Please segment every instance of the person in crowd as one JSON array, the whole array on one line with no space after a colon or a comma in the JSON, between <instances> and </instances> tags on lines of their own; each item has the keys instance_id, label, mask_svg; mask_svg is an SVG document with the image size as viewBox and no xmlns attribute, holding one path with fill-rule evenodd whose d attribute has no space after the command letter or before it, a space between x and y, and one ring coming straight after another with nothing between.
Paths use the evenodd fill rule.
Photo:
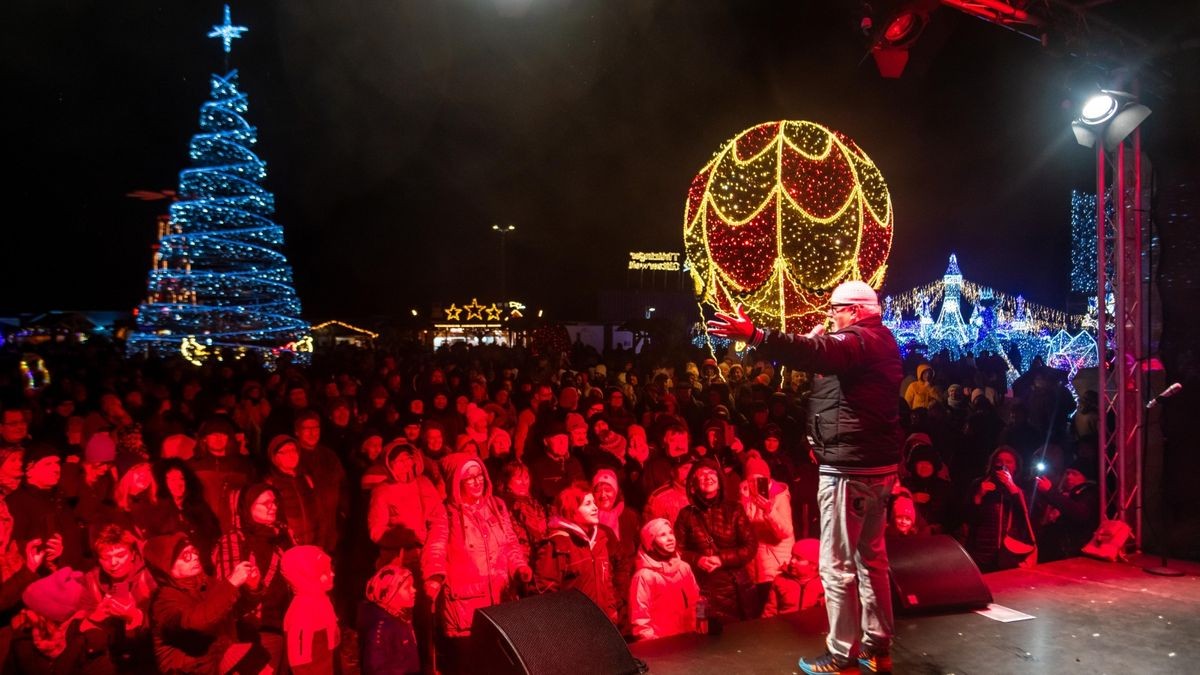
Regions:
<instances>
[{"instance_id":1,"label":"person in crowd","mask_svg":"<svg viewBox=\"0 0 1200 675\"><path fill-rule=\"evenodd\" d=\"M220 666L226 651L233 647L235 633L233 627L235 604L239 597L239 589L249 582L254 565L246 560L235 565L228 576L221 578L210 577L203 572L199 552L181 532L149 538L143 548L147 565L159 586L152 603L151 618L151 632L158 671L162 673L205 673L222 672Z\"/></svg>"},{"instance_id":2,"label":"person in crowd","mask_svg":"<svg viewBox=\"0 0 1200 675\"><path fill-rule=\"evenodd\" d=\"M29 428L30 412L27 407L20 405L6 406L0 412L0 449L6 450L22 448L29 442Z\"/></svg>"},{"instance_id":3,"label":"person in crowd","mask_svg":"<svg viewBox=\"0 0 1200 675\"><path fill-rule=\"evenodd\" d=\"M548 518L545 507L531 495L531 480L528 468L517 460L505 465L500 474L500 486L499 495L506 505L511 518L511 525L524 559L532 559L533 547L546 536Z\"/></svg>"},{"instance_id":4,"label":"person in crowd","mask_svg":"<svg viewBox=\"0 0 1200 675\"><path fill-rule=\"evenodd\" d=\"M790 492L785 484L772 479L769 466L757 453L752 451L745 463L745 479L739 485L740 504L753 529L757 543L757 551L753 562L750 566L751 580L755 585L760 606L766 602L772 582L790 556L795 541ZM760 612L756 606L751 612L751 616L757 616Z\"/></svg>"},{"instance_id":5,"label":"person in crowd","mask_svg":"<svg viewBox=\"0 0 1200 675\"><path fill-rule=\"evenodd\" d=\"M540 593L576 589L588 596L614 624L618 621L617 601L614 596L613 573L613 559L610 554L609 529L599 526L599 509L592 494L573 486L565 489L556 496L546 538L536 549L533 566L535 586Z\"/></svg>"},{"instance_id":6,"label":"person in crowd","mask_svg":"<svg viewBox=\"0 0 1200 675\"><path fill-rule=\"evenodd\" d=\"M723 622L739 621L755 617L756 603L752 581L745 568L754 560L757 552L757 541L751 524L740 504L724 499L720 465L714 458L705 457L697 461L692 467L687 480L689 504L679 512L674 528L680 544L681 556L696 572L702 594L708 602L709 616Z\"/></svg>"},{"instance_id":7,"label":"person in crowd","mask_svg":"<svg viewBox=\"0 0 1200 675\"><path fill-rule=\"evenodd\" d=\"M325 675L342 671L338 648L341 642L341 633L333 605L328 596L334 585L334 575L331 558L320 547L312 545L298 545L287 550L282 557L281 570L293 593L292 598L284 618L284 628L287 644L287 665L292 675Z\"/></svg>"},{"instance_id":8,"label":"person in crowd","mask_svg":"<svg viewBox=\"0 0 1200 675\"><path fill-rule=\"evenodd\" d=\"M155 516L149 528L151 536L182 532L199 551L206 573L212 573L212 555L217 541L221 535L220 523L203 496L203 486L185 461L175 458L170 458L158 461L153 468L157 496Z\"/></svg>"},{"instance_id":9,"label":"person in crowd","mask_svg":"<svg viewBox=\"0 0 1200 675\"><path fill-rule=\"evenodd\" d=\"M674 523L680 511L689 504L688 488L687 481L696 459L694 455L687 453L674 457L673 473L670 482L659 487L650 494L643 515L643 520L647 521L657 518L665 518L670 522Z\"/></svg>"},{"instance_id":10,"label":"person in crowd","mask_svg":"<svg viewBox=\"0 0 1200 675\"><path fill-rule=\"evenodd\" d=\"M497 484L502 484L501 476L504 466L515 460L512 450L512 444L511 437L507 431L501 428L493 428L489 437L485 463L490 478Z\"/></svg>"},{"instance_id":11,"label":"person in crowd","mask_svg":"<svg viewBox=\"0 0 1200 675\"><path fill-rule=\"evenodd\" d=\"M371 493L366 522L370 540L379 546L379 555L376 562L376 568L395 562L418 574L421 555L431 526L444 508L436 489L423 472L421 453L416 448L403 440L397 439L388 444L384 451L389 480L376 486Z\"/></svg>"},{"instance_id":12,"label":"person in crowd","mask_svg":"<svg viewBox=\"0 0 1200 675\"><path fill-rule=\"evenodd\" d=\"M651 495L660 487L671 483L675 476L678 457L691 453L690 436L687 428L683 423L673 422L663 428L659 441L658 451L652 454L645 466L644 477L644 487L646 494Z\"/></svg>"},{"instance_id":13,"label":"person in crowd","mask_svg":"<svg viewBox=\"0 0 1200 675\"><path fill-rule=\"evenodd\" d=\"M943 394L940 388L933 383L936 375L934 368L928 364L922 364L917 367L916 380L909 384L904 394L904 398L910 410L929 408L940 404L943 399Z\"/></svg>"},{"instance_id":14,"label":"person in crowd","mask_svg":"<svg viewBox=\"0 0 1200 675\"><path fill-rule=\"evenodd\" d=\"M320 416L314 410L307 410L296 414L295 436L300 454L300 465L313 484L314 510L313 514L315 539L306 543L317 545L330 552L337 551L341 531L344 527L349 511L349 493L345 468L339 456L329 447L321 443L322 433Z\"/></svg>"},{"instance_id":15,"label":"person in crowd","mask_svg":"<svg viewBox=\"0 0 1200 675\"><path fill-rule=\"evenodd\" d=\"M645 428L638 424L631 424L627 430L627 442L625 460L617 474L620 480L623 494L628 505L639 512L643 511L649 494L645 489L645 468L650 456L650 449Z\"/></svg>"},{"instance_id":16,"label":"person in crowd","mask_svg":"<svg viewBox=\"0 0 1200 675\"><path fill-rule=\"evenodd\" d=\"M352 484L357 485L362 492L369 494L374 487L388 480L389 475L383 450L385 443L382 433L373 429L365 431L358 447L358 451L354 456L353 466L349 478ZM407 442L415 447L416 440L411 441L404 437ZM353 523L362 519L352 519Z\"/></svg>"},{"instance_id":17,"label":"person in crowd","mask_svg":"<svg viewBox=\"0 0 1200 675\"><path fill-rule=\"evenodd\" d=\"M280 517L281 496L273 486L263 483L247 486L240 494L237 516L238 525L223 535L217 544L214 561L218 576L229 578L245 562L251 562L245 587L239 594L234 612L237 639L242 642L257 642L268 651L270 665L278 672L284 661L283 618L291 596L283 577L279 574L283 553L293 545L285 520Z\"/></svg>"},{"instance_id":18,"label":"person in crowd","mask_svg":"<svg viewBox=\"0 0 1200 675\"><path fill-rule=\"evenodd\" d=\"M0 447L0 497L4 497L16 491L21 485L24 474L24 447L20 444L13 444Z\"/></svg>"},{"instance_id":19,"label":"person in crowd","mask_svg":"<svg viewBox=\"0 0 1200 675\"><path fill-rule=\"evenodd\" d=\"M585 481L585 474L581 462L569 453L569 435L563 423L553 423L544 429L544 439L545 451L533 460L529 466L532 483L531 493L545 505L552 505L559 492L579 481Z\"/></svg>"},{"instance_id":20,"label":"person in crowd","mask_svg":"<svg viewBox=\"0 0 1200 675\"><path fill-rule=\"evenodd\" d=\"M0 664L7 662L13 634L11 622L21 609L21 596L25 589L38 578L38 574L47 555L41 539L34 538L22 546L13 539L13 519L5 502L0 499Z\"/></svg>"},{"instance_id":21,"label":"person in crowd","mask_svg":"<svg viewBox=\"0 0 1200 675\"><path fill-rule=\"evenodd\" d=\"M1006 547L1006 539L1013 538L1025 544L1032 545L1033 533L1028 531L1029 518L1024 494L1018 483L1021 479L1021 459L1017 451L1009 446L1000 446L992 454L987 464L987 473L974 481L965 509L965 521L967 525L965 548L982 572L987 572L1016 567L1024 560L1021 554L1029 551L1009 551Z\"/></svg>"},{"instance_id":22,"label":"person in crowd","mask_svg":"<svg viewBox=\"0 0 1200 675\"><path fill-rule=\"evenodd\" d=\"M902 486L909 491L921 520L930 527L929 533L936 534L950 531L953 524L951 517L951 509L954 496L953 486L949 480L943 478L939 475L944 467L941 456L931 444L926 434L910 434L907 444L906 466L907 474L901 481Z\"/></svg>"},{"instance_id":23,"label":"person in crowd","mask_svg":"<svg viewBox=\"0 0 1200 675\"><path fill-rule=\"evenodd\" d=\"M413 619L416 596L413 573L405 567L392 563L377 570L366 586L366 601L361 604L357 624L360 647L360 663L364 675L415 675L422 671Z\"/></svg>"},{"instance_id":24,"label":"person in crowd","mask_svg":"<svg viewBox=\"0 0 1200 675\"><path fill-rule=\"evenodd\" d=\"M74 489L77 513L86 513L93 522L111 522L117 517L114 493L117 478L116 463L116 446L108 432L97 432L86 443L82 460L78 466L77 480Z\"/></svg>"},{"instance_id":25,"label":"person in crowd","mask_svg":"<svg viewBox=\"0 0 1200 675\"><path fill-rule=\"evenodd\" d=\"M84 559L82 524L58 488L61 476L61 462L56 448L40 441L32 441L24 451L24 484L5 498L14 520L13 538L22 543L34 539L41 539L48 547L47 562L55 567L69 567L80 569Z\"/></svg>"},{"instance_id":26,"label":"person in crowd","mask_svg":"<svg viewBox=\"0 0 1200 675\"><path fill-rule=\"evenodd\" d=\"M99 565L85 574L82 580L85 591L83 607L89 622L106 632L111 660L118 670L124 672L143 672L154 667L150 637L149 615L151 599L157 585L143 563L139 539L130 531L118 525L111 524L104 527L92 541L92 547Z\"/></svg>"},{"instance_id":27,"label":"person in crowd","mask_svg":"<svg viewBox=\"0 0 1200 675\"><path fill-rule=\"evenodd\" d=\"M105 632L85 618L85 593L81 573L64 566L52 574L35 581L25 588L21 596L25 608L13 623L12 664L17 673L113 673L113 665L108 657Z\"/></svg>"},{"instance_id":28,"label":"person in crowd","mask_svg":"<svg viewBox=\"0 0 1200 675\"><path fill-rule=\"evenodd\" d=\"M113 495L117 510L115 517L111 522L116 522L142 539L148 537L159 514L155 490L155 484L151 463L143 462L131 466L121 475L116 484ZM107 525L105 521L96 519L89 514L80 514L87 516L92 525Z\"/></svg>"},{"instance_id":29,"label":"person in crowd","mask_svg":"<svg viewBox=\"0 0 1200 675\"><path fill-rule=\"evenodd\" d=\"M664 518L657 518L647 522L641 529L637 567L630 585L628 600L631 630L634 637L641 640L649 640L696 631L696 606L700 596L700 589L690 565L682 560L677 551L677 543L671 523Z\"/></svg>"},{"instance_id":30,"label":"person in crowd","mask_svg":"<svg viewBox=\"0 0 1200 675\"><path fill-rule=\"evenodd\" d=\"M424 422L422 427L421 442L419 447L425 460L423 464L427 476L442 495L447 492L445 477L440 469L440 461L450 452L445 443L445 432L443 424L437 420L429 419Z\"/></svg>"},{"instance_id":31,"label":"person in crowd","mask_svg":"<svg viewBox=\"0 0 1200 675\"><path fill-rule=\"evenodd\" d=\"M820 579L818 565L820 542L814 538L796 540L791 550L789 560L772 582L770 594L763 611L764 618L825 605L824 589Z\"/></svg>"},{"instance_id":32,"label":"person in crowd","mask_svg":"<svg viewBox=\"0 0 1200 675\"><path fill-rule=\"evenodd\" d=\"M1087 544L1099 525L1099 497L1097 485L1091 477L1095 475L1095 459L1084 458L1078 460L1065 471L1057 489L1049 478L1040 475L1036 481L1036 493L1044 508L1041 514L1040 527L1037 532L1038 562L1050 562L1078 555L1082 547Z\"/></svg>"},{"instance_id":33,"label":"person in crowd","mask_svg":"<svg viewBox=\"0 0 1200 675\"><path fill-rule=\"evenodd\" d=\"M289 436L277 435L268 442L267 456L272 465L264 477L264 482L274 488L280 499L279 509L283 516L293 544L315 544L323 540L320 529L321 520L318 516L318 499L315 481L302 466L301 452L295 439Z\"/></svg>"},{"instance_id":34,"label":"person in crowd","mask_svg":"<svg viewBox=\"0 0 1200 675\"><path fill-rule=\"evenodd\" d=\"M325 445L333 451L335 456L341 458L351 457L361 435L361 430L355 422L353 412L353 403L351 399L343 395L339 395L330 400L327 404L327 414L321 438Z\"/></svg>"},{"instance_id":35,"label":"person in crowd","mask_svg":"<svg viewBox=\"0 0 1200 675\"><path fill-rule=\"evenodd\" d=\"M481 459L463 453L454 453L443 458L443 470L449 486L445 509L439 513L430 530L422 556L425 592L439 607L441 633L446 640L445 649L438 649L439 660L451 672L461 671L464 665L453 660L465 651L465 638L469 637L475 610L515 598L513 579L526 583L532 580L532 571L513 534L507 509L499 498L493 496L491 484Z\"/></svg>"},{"instance_id":36,"label":"person in crowd","mask_svg":"<svg viewBox=\"0 0 1200 675\"><path fill-rule=\"evenodd\" d=\"M799 660L798 666L806 674L836 672L852 667L851 650L857 642L859 667L875 672L891 670L890 644L894 631L885 536L887 501L897 480L902 440L897 393L903 375L898 346L891 332L883 325L877 294L868 284L857 280L840 283L831 293L829 314L835 332L824 336L824 325L803 336L757 329L739 305L734 315L719 313L709 324L709 334L746 341L757 357L823 375L814 379L809 398L809 430L820 465L821 549L820 563L830 629L824 655Z\"/></svg>"},{"instance_id":37,"label":"person in crowd","mask_svg":"<svg viewBox=\"0 0 1200 675\"><path fill-rule=\"evenodd\" d=\"M491 432L488 422L488 414L485 410L473 403L467 405L466 418L466 425L463 431L456 440L455 446L458 451L462 451L467 445L477 449L475 453L482 457L487 458L489 449Z\"/></svg>"},{"instance_id":38,"label":"person in crowd","mask_svg":"<svg viewBox=\"0 0 1200 675\"><path fill-rule=\"evenodd\" d=\"M892 495L888 511L889 515L886 537L905 537L929 534L928 526L921 520L912 495L906 489Z\"/></svg>"},{"instance_id":39,"label":"person in crowd","mask_svg":"<svg viewBox=\"0 0 1200 675\"><path fill-rule=\"evenodd\" d=\"M194 457L187 463L203 486L203 495L224 531L233 527L237 496L242 489L252 481L255 475L254 468L248 459L240 454L236 447L236 428L225 417L214 417L201 425Z\"/></svg>"},{"instance_id":40,"label":"person in crowd","mask_svg":"<svg viewBox=\"0 0 1200 675\"><path fill-rule=\"evenodd\" d=\"M591 419L589 434L589 442L580 458L585 470L585 475L594 476L596 472L602 468L607 468L614 471L620 471L625 463L628 443L625 437L611 428L605 415L599 415Z\"/></svg>"}]
</instances>

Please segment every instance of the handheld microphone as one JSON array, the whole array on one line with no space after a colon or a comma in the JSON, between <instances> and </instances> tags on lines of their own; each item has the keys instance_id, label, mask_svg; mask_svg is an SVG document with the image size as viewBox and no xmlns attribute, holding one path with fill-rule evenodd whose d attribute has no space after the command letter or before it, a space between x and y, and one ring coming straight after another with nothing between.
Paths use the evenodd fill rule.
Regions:
<instances>
[{"instance_id":1,"label":"handheld microphone","mask_svg":"<svg viewBox=\"0 0 1200 675\"><path fill-rule=\"evenodd\" d=\"M1146 409L1150 409L1154 408L1165 399L1173 396L1179 393L1183 388L1181 383L1175 382L1152 399L1146 404Z\"/></svg>"}]
</instances>

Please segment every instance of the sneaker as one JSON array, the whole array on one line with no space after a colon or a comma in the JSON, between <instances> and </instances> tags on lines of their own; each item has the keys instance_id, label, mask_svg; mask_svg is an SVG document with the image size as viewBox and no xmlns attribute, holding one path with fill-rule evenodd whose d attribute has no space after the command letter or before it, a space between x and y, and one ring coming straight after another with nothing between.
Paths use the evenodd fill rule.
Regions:
<instances>
[{"instance_id":1,"label":"sneaker","mask_svg":"<svg viewBox=\"0 0 1200 675\"><path fill-rule=\"evenodd\" d=\"M891 675L893 666L892 659L888 651L864 646L859 650L858 659L859 668L861 673L869 673L875 675Z\"/></svg>"},{"instance_id":2,"label":"sneaker","mask_svg":"<svg viewBox=\"0 0 1200 675\"><path fill-rule=\"evenodd\" d=\"M811 659L801 658L798 663L800 670L808 675L853 673L858 672L850 658L835 655L827 652L819 657Z\"/></svg>"}]
</instances>

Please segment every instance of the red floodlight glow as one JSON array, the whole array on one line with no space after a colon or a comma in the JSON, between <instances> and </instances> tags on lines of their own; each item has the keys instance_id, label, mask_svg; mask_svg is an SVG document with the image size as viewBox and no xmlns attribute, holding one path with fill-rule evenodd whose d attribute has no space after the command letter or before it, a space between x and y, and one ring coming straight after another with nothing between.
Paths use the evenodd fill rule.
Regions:
<instances>
[{"instance_id":1,"label":"red floodlight glow","mask_svg":"<svg viewBox=\"0 0 1200 675\"><path fill-rule=\"evenodd\" d=\"M914 38L920 33L924 23L921 17L913 12L904 12L893 19L884 32L884 41L891 45L899 45Z\"/></svg>"}]
</instances>

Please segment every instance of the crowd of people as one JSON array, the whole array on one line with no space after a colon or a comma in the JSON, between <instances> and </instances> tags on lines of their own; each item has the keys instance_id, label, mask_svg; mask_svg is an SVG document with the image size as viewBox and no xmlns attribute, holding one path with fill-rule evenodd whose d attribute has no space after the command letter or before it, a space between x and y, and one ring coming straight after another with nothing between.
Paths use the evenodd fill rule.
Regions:
<instances>
[{"instance_id":1,"label":"crowd of people","mask_svg":"<svg viewBox=\"0 0 1200 675\"><path fill-rule=\"evenodd\" d=\"M810 385L805 375L758 360L698 352L653 362L627 352L599 354L577 344L570 354L548 356L500 346L393 351L333 350L307 368L283 366L271 373L233 360L198 369L181 361L126 361L99 344L46 354L50 382L31 380L5 364L0 382L0 658L14 672L395 673L464 672L475 610L533 594L578 588L631 640L652 639L821 606L826 601L818 573L818 473L804 424ZM1074 555L1098 525L1095 394L1085 391L1076 403L1058 372L1037 364L1008 388L1003 359L987 355L959 360L909 356L898 397L906 435L901 476L888 501L888 536L955 535L984 572Z\"/></svg>"}]
</instances>

